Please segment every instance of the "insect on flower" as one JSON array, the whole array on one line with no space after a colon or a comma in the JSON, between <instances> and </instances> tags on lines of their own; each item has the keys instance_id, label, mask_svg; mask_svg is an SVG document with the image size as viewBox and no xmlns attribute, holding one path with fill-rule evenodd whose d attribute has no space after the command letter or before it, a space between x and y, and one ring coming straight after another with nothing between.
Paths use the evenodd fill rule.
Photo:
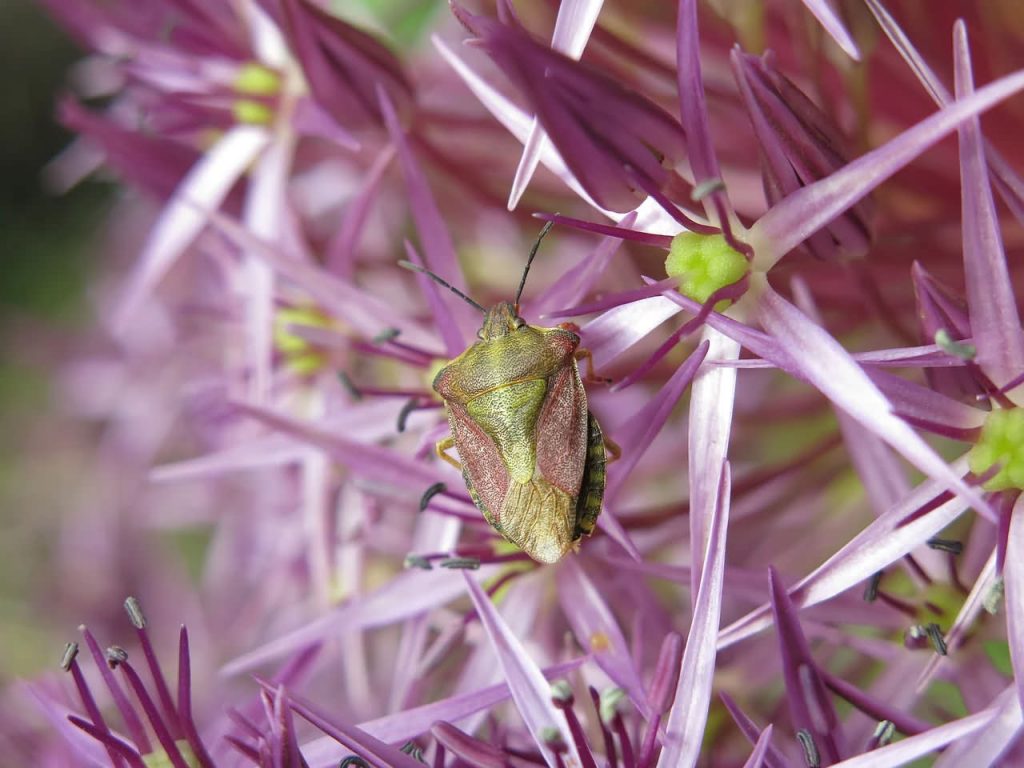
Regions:
<instances>
[{"instance_id":1,"label":"insect on flower","mask_svg":"<svg viewBox=\"0 0 1024 768\"><path fill-rule=\"evenodd\" d=\"M404 267L424 273L485 314L476 342L438 372L432 386L444 401L452 435L436 444L437 455L460 470L472 499L492 527L540 563L555 563L584 535L592 534L600 510L605 487L606 443L597 420L590 411L576 360L588 360L588 380L594 378L590 353L579 348L580 338L570 323L551 328L529 325L519 316L519 301L534 257L551 224L547 224L531 249L514 302L499 302L488 310L436 275L408 262L400 262ZM461 462L446 453L453 446L457 448ZM608 442L610 453L617 449Z\"/></svg>"}]
</instances>

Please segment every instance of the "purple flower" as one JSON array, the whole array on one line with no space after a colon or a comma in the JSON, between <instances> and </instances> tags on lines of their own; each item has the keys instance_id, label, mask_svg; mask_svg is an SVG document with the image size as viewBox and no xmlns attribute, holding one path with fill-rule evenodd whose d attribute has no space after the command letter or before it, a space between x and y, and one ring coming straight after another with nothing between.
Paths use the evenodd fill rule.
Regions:
<instances>
[{"instance_id":1,"label":"purple flower","mask_svg":"<svg viewBox=\"0 0 1024 768\"><path fill-rule=\"evenodd\" d=\"M308 0L48 5L90 53L61 116L82 138L51 170L67 186L102 162L150 201L126 197L110 218L112 261L94 295L101 328L76 337L76 354L59 363L67 421L60 429L91 481L55 536L50 622L88 621L105 637L111 592L146 594L154 616L189 620L179 639L176 682L160 639L130 602L137 643L105 653L86 630L92 665L68 655L62 683L45 676L24 686L35 704L0 725L26 764L225 766L676 766L899 765L930 754L939 766L1019 762L1024 645L1021 413L1024 371L1018 255L1024 198L1012 136L1019 132L1019 29L1010 23L957 22L941 7L923 18L902 2L866 2L877 24L811 0L740 17L692 0L665 8L611 8L586 0L558 4L498 3L497 18L457 5L428 19L403 0L360 18ZM552 565L537 563L487 525L460 473L434 455L449 429L431 381L481 330L480 308L514 300L525 322L546 327L569 320L590 355L586 406L622 454L608 465L596 533ZM514 293L537 222L504 209L506 199L556 223L519 297ZM403 18L400 45L377 33ZM986 65L973 73L967 30ZM455 53L463 25L477 50ZM998 0L985 13L1012 13Z\"/></svg>"}]
</instances>

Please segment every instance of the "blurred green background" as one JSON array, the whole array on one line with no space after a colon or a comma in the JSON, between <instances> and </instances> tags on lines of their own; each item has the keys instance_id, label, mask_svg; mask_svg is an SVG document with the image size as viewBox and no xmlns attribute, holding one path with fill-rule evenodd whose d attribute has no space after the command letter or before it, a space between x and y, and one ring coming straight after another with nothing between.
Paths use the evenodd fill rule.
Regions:
<instances>
[{"instance_id":1,"label":"blurred green background","mask_svg":"<svg viewBox=\"0 0 1024 768\"><path fill-rule=\"evenodd\" d=\"M45 190L41 170L70 140L70 135L54 122L54 100L67 83L68 71L81 52L38 6L27 0L0 1L0 55L3 96L0 100L0 259L0 571L0 685L14 676L26 676L56 659L61 649L50 647L45 606L38 599L60 513L59 495L70 493L67 475L59 470L53 436L61 431L59 410L53 395L51 374L62 353L74 347L76 335L90 323L84 287L96 254L94 247L112 191L109 186L92 181L61 197Z\"/></svg>"}]
</instances>

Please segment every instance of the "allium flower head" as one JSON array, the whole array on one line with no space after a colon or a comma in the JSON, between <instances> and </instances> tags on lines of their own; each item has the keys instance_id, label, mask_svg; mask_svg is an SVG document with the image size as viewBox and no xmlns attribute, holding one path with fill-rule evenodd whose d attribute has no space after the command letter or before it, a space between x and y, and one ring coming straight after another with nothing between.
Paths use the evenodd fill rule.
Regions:
<instances>
[{"instance_id":1,"label":"allium flower head","mask_svg":"<svg viewBox=\"0 0 1024 768\"><path fill-rule=\"evenodd\" d=\"M926 757L939 767L1021 764L1024 696L1023 347L1019 258L1024 199L1018 147L1024 44L1011 0L921 14L913 2L785 0L747 15L718 3L608 7L599 2L456 4L419 15L412 0L375 4L370 12L309 0L68 4L46 4L91 53L60 113L81 138L50 170L67 186L104 165L150 199L127 198L111 220L113 242L131 253L130 267L111 269L96 308L102 326L62 369L75 408L101 436L82 522L68 521L68 561L109 568L164 616L182 613L176 681L135 600L127 605L140 648L101 650L91 630L82 631L95 667L67 654L65 680L26 684L45 722L3 726L47 758L113 766L507 766L898 766ZM535 449L585 424L589 450L611 459L564 494L573 515L600 509L594 534L535 559L503 537L491 503L515 452L529 481L590 460L592 453ZM547 407L563 393L536 348L500 360L451 440L437 371L479 380L449 363L469 347L515 336L522 321L580 341L556 373L583 377L562 410ZM538 225L530 212L555 225L516 292ZM387 34L393 18L424 19L398 46ZM117 578L71 611L98 611ZM544 505L523 495L520 521ZM492 461L486 493L471 482ZM180 20L160 37L151 20ZM106 556L75 557L80 541Z\"/></svg>"}]
</instances>

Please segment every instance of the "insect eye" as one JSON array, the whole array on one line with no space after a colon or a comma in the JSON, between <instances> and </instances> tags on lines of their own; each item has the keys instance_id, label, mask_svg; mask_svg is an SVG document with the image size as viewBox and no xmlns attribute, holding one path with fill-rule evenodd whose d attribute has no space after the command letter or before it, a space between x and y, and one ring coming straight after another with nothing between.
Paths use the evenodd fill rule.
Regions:
<instances>
[{"instance_id":1,"label":"insect eye","mask_svg":"<svg viewBox=\"0 0 1024 768\"><path fill-rule=\"evenodd\" d=\"M519 330L525 327L526 325L525 321L522 320L517 318L515 324L515 330Z\"/></svg>"}]
</instances>

